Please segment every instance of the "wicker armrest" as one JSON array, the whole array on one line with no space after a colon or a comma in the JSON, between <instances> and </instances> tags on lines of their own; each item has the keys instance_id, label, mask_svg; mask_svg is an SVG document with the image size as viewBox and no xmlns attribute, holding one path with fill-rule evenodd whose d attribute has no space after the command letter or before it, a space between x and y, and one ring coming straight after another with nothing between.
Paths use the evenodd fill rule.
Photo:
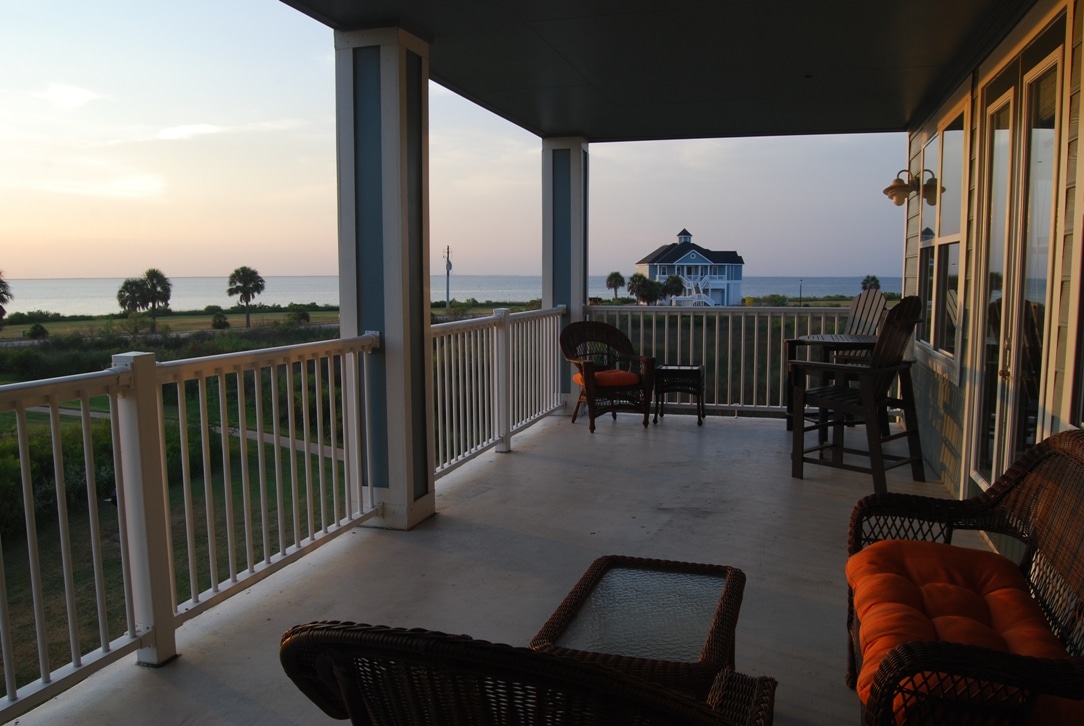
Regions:
<instances>
[{"instance_id":1,"label":"wicker armrest","mask_svg":"<svg viewBox=\"0 0 1084 726\"><path fill-rule=\"evenodd\" d=\"M931 718L955 722L954 714L962 721L967 721L967 715L999 713L1003 716L1016 710L1024 721L1036 693L1072 699L1084 699L1084 658L1041 659L948 642L912 642L899 645L884 658L876 675L865 710L865 724L895 725L900 722L898 711L912 712L902 722L912 723Z\"/></svg>"},{"instance_id":2,"label":"wicker armrest","mask_svg":"<svg viewBox=\"0 0 1084 726\"><path fill-rule=\"evenodd\" d=\"M726 668L716 676L707 697L707 703L713 710L724 715L731 723L747 726L767 726L773 723L774 713L774 695L778 682L773 678L766 676L755 677L736 672L729 668Z\"/></svg>"},{"instance_id":3,"label":"wicker armrest","mask_svg":"<svg viewBox=\"0 0 1084 726\"><path fill-rule=\"evenodd\" d=\"M961 519L974 520L976 514L975 507L970 502L898 493L868 495L856 503L851 514L848 539L848 555L853 555L869 544L888 539L951 542L952 533Z\"/></svg>"},{"instance_id":4,"label":"wicker armrest","mask_svg":"<svg viewBox=\"0 0 1084 726\"><path fill-rule=\"evenodd\" d=\"M848 555L854 554L869 544L886 539L952 542L953 533L958 530L982 530L992 533L1001 533L1020 540L1026 539L1026 534L1020 530L1020 522L1012 517L993 500L980 496L963 501L894 493L870 495L858 501L852 511L848 540Z\"/></svg>"}]
</instances>

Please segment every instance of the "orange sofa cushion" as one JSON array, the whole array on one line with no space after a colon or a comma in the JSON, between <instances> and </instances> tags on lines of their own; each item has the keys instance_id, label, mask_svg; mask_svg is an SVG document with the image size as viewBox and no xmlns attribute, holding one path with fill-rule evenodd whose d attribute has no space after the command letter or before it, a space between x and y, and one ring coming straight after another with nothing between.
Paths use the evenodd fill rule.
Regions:
<instances>
[{"instance_id":1,"label":"orange sofa cushion","mask_svg":"<svg viewBox=\"0 0 1084 726\"><path fill-rule=\"evenodd\" d=\"M639 385L640 380L640 376L632 372L618 369L608 369L594 372L594 377L595 385L601 387L627 387ZM583 377L581 373L576 373L573 378L576 384L583 385Z\"/></svg>"},{"instance_id":2,"label":"orange sofa cushion","mask_svg":"<svg viewBox=\"0 0 1084 726\"><path fill-rule=\"evenodd\" d=\"M899 644L914 641L948 641L1041 658L1066 658L1068 653L1052 632L1037 602L1029 595L1027 583L1017 564L997 553L932 542L888 540L872 544L848 559L845 572L854 594L854 605L860 628L861 670L858 677L857 691L862 703L867 703L874 677L883 658ZM1041 696L1033 717L1047 719L1059 713L1075 719L1067 722L1084 723L1084 702Z\"/></svg>"}]
</instances>

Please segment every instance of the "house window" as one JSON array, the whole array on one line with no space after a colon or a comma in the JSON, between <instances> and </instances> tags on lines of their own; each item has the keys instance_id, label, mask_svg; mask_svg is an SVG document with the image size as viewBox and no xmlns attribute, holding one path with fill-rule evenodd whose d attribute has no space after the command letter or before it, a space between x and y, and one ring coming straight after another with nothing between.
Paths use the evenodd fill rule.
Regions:
<instances>
[{"instance_id":1,"label":"house window","mask_svg":"<svg viewBox=\"0 0 1084 726\"><path fill-rule=\"evenodd\" d=\"M920 206L919 296L925 301L926 310L924 318L916 331L917 339L942 355L954 356L958 346L958 308L961 297L960 250L963 205L966 199L966 191L963 187L966 156L965 113L958 109L930 135L923 149L921 170L922 187L913 199Z\"/></svg>"}]
</instances>

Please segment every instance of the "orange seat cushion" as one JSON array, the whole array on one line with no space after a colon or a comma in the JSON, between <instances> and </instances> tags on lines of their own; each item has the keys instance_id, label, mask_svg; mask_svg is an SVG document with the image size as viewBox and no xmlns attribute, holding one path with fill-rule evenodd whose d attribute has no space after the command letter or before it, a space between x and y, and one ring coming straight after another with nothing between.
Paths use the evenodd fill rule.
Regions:
<instances>
[{"instance_id":1,"label":"orange seat cushion","mask_svg":"<svg viewBox=\"0 0 1084 726\"><path fill-rule=\"evenodd\" d=\"M862 702L867 703L874 677L883 658L899 644L914 641L948 641L1040 658L1066 658L1068 653L1052 632L1037 602L1029 595L1028 586L1017 564L997 553L931 542L888 540L872 544L848 559L845 572L854 594L854 605L860 628L861 669L856 690ZM1046 719L1065 708L1075 713L1073 722L1084 723L1084 703L1041 696L1036 708Z\"/></svg>"},{"instance_id":2,"label":"orange seat cushion","mask_svg":"<svg viewBox=\"0 0 1084 726\"><path fill-rule=\"evenodd\" d=\"M626 387L635 386L640 383L640 376L635 373L628 371L616 369L609 369L594 372L594 377L595 385L601 387ZM583 377L581 373L576 373L573 378L576 384L583 385Z\"/></svg>"}]
</instances>

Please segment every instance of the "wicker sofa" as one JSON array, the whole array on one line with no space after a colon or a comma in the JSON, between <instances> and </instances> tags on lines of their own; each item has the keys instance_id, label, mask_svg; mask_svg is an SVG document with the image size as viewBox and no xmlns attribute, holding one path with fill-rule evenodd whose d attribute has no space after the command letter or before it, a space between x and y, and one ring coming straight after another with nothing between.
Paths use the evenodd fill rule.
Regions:
<instances>
[{"instance_id":1,"label":"wicker sofa","mask_svg":"<svg viewBox=\"0 0 1084 726\"><path fill-rule=\"evenodd\" d=\"M851 514L847 570L849 586L848 628L850 635L848 685L858 688L866 724L935 723L1084 723L1084 595L1084 430L1053 435L1028 452L982 495L962 501L893 494L875 494L859 501ZM954 532L980 529L1016 555L1010 560L997 553L952 545Z\"/></svg>"}]
</instances>

